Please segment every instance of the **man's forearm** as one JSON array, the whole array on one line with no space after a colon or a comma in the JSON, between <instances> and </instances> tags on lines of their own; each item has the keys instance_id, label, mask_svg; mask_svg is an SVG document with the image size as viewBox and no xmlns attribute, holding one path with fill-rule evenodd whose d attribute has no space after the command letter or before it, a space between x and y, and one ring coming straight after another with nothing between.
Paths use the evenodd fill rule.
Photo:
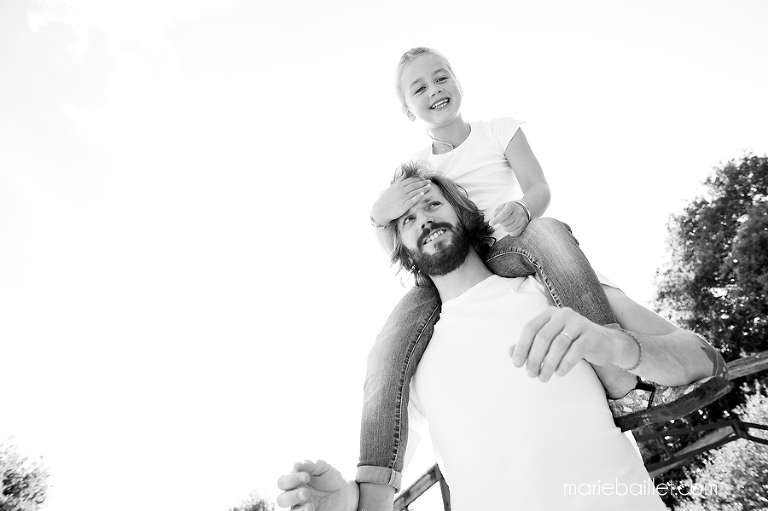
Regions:
<instances>
[{"instance_id":1,"label":"man's forearm","mask_svg":"<svg viewBox=\"0 0 768 511\"><path fill-rule=\"evenodd\" d=\"M695 334L678 328L651 311L637 304L617 289L603 286L619 324L632 335L614 329L611 335L619 348L614 364L646 379L662 385L671 386L684 385L712 375L714 370L714 349Z\"/></svg>"},{"instance_id":2,"label":"man's forearm","mask_svg":"<svg viewBox=\"0 0 768 511\"><path fill-rule=\"evenodd\" d=\"M360 492L358 483L354 481L347 481L347 505L344 511L357 511L359 506L360 498Z\"/></svg>"},{"instance_id":3,"label":"man's forearm","mask_svg":"<svg viewBox=\"0 0 768 511\"><path fill-rule=\"evenodd\" d=\"M630 372L650 381L667 386L675 386L684 385L713 375L714 361L707 354L712 348L693 333L681 330L672 333L659 335L650 335L628 330L629 334L616 330L615 335L624 336L621 342L623 347L615 364L621 368L631 368Z\"/></svg>"}]
</instances>

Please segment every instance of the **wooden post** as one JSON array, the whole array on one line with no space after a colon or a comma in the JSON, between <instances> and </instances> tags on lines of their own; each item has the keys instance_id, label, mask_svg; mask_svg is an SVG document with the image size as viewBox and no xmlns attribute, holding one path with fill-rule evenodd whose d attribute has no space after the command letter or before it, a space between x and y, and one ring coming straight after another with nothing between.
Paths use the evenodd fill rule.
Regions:
<instances>
[{"instance_id":1,"label":"wooden post","mask_svg":"<svg viewBox=\"0 0 768 511\"><path fill-rule=\"evenodd\" d=\"M451 511L450 499L450 495L449 488L438 466L436 464L437 474L438 474L441 493L444 507L444 511Z\"/></svg>"}]
</instances>

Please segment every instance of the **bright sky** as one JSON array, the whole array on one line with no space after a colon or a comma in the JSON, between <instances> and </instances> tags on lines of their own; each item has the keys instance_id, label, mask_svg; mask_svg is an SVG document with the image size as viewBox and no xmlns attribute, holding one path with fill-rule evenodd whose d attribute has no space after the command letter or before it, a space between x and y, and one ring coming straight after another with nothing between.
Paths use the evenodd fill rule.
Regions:
<instances>
[{"instance_id":1,"label":"bright sky","mask_svg":"<svg viewBox=\"0 0 768 511\"><path fill-rule=\"evenodd\" d=\"M548 213L569 223L593 264L642 304L651 297L654 272L664 260L667 217L691 199L712 166L748 152L768 153L768 5L761 1L537 2L271 2L195 0L38 0L0 1L0 436L13 435L26 453L43 456L53 475L49 511L156 510L225 511L255 488L275 492L275 479L297 459L323 457L354 477L365 356L389 311L405 291L374 239L368 221L368 210L396 166L429 141L422 127L402 118L393 91L393 71L399 55L412 46L430 45L448 56L464 88L463 118L473 120L507 116L526 120L525 131L551 185L554 199ZM405 477L409 482L430 464L428 459Z\"/></svg>"}]
</instances>

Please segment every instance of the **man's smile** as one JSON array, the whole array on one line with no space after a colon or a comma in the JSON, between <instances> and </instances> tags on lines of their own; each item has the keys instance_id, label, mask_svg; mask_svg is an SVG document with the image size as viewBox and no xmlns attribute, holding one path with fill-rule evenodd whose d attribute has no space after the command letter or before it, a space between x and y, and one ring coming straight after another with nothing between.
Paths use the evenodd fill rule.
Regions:
<instances>
[{"instance_id":1,"label":"man's smile","mask_svg":"<svg viewBox=\"0 0 768 511\"><path fill-rule=\"evenodd\" d=\"M424 246L433 241L447 232L448 231L444 228L440 228L433 230L424 240L420 245Z\"/></svg>"}]
</instances>

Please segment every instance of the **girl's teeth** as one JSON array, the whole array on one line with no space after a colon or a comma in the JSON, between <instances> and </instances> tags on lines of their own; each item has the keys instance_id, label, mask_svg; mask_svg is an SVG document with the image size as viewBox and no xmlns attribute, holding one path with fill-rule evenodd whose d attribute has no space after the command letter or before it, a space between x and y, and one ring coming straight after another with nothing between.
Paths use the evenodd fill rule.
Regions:
<instances>
[{"instance_id":1,"label":"girl's teeth","mask_svg":"<svg viewBox=\"0 0 768 511\"><path fill-rule=\"evenodd\" d=\"M448 100L441 100L441 101L437 103L432 106L433 109L438 109L443 107L447 105L448 104Z\"/></svg>"}]
</instances>

